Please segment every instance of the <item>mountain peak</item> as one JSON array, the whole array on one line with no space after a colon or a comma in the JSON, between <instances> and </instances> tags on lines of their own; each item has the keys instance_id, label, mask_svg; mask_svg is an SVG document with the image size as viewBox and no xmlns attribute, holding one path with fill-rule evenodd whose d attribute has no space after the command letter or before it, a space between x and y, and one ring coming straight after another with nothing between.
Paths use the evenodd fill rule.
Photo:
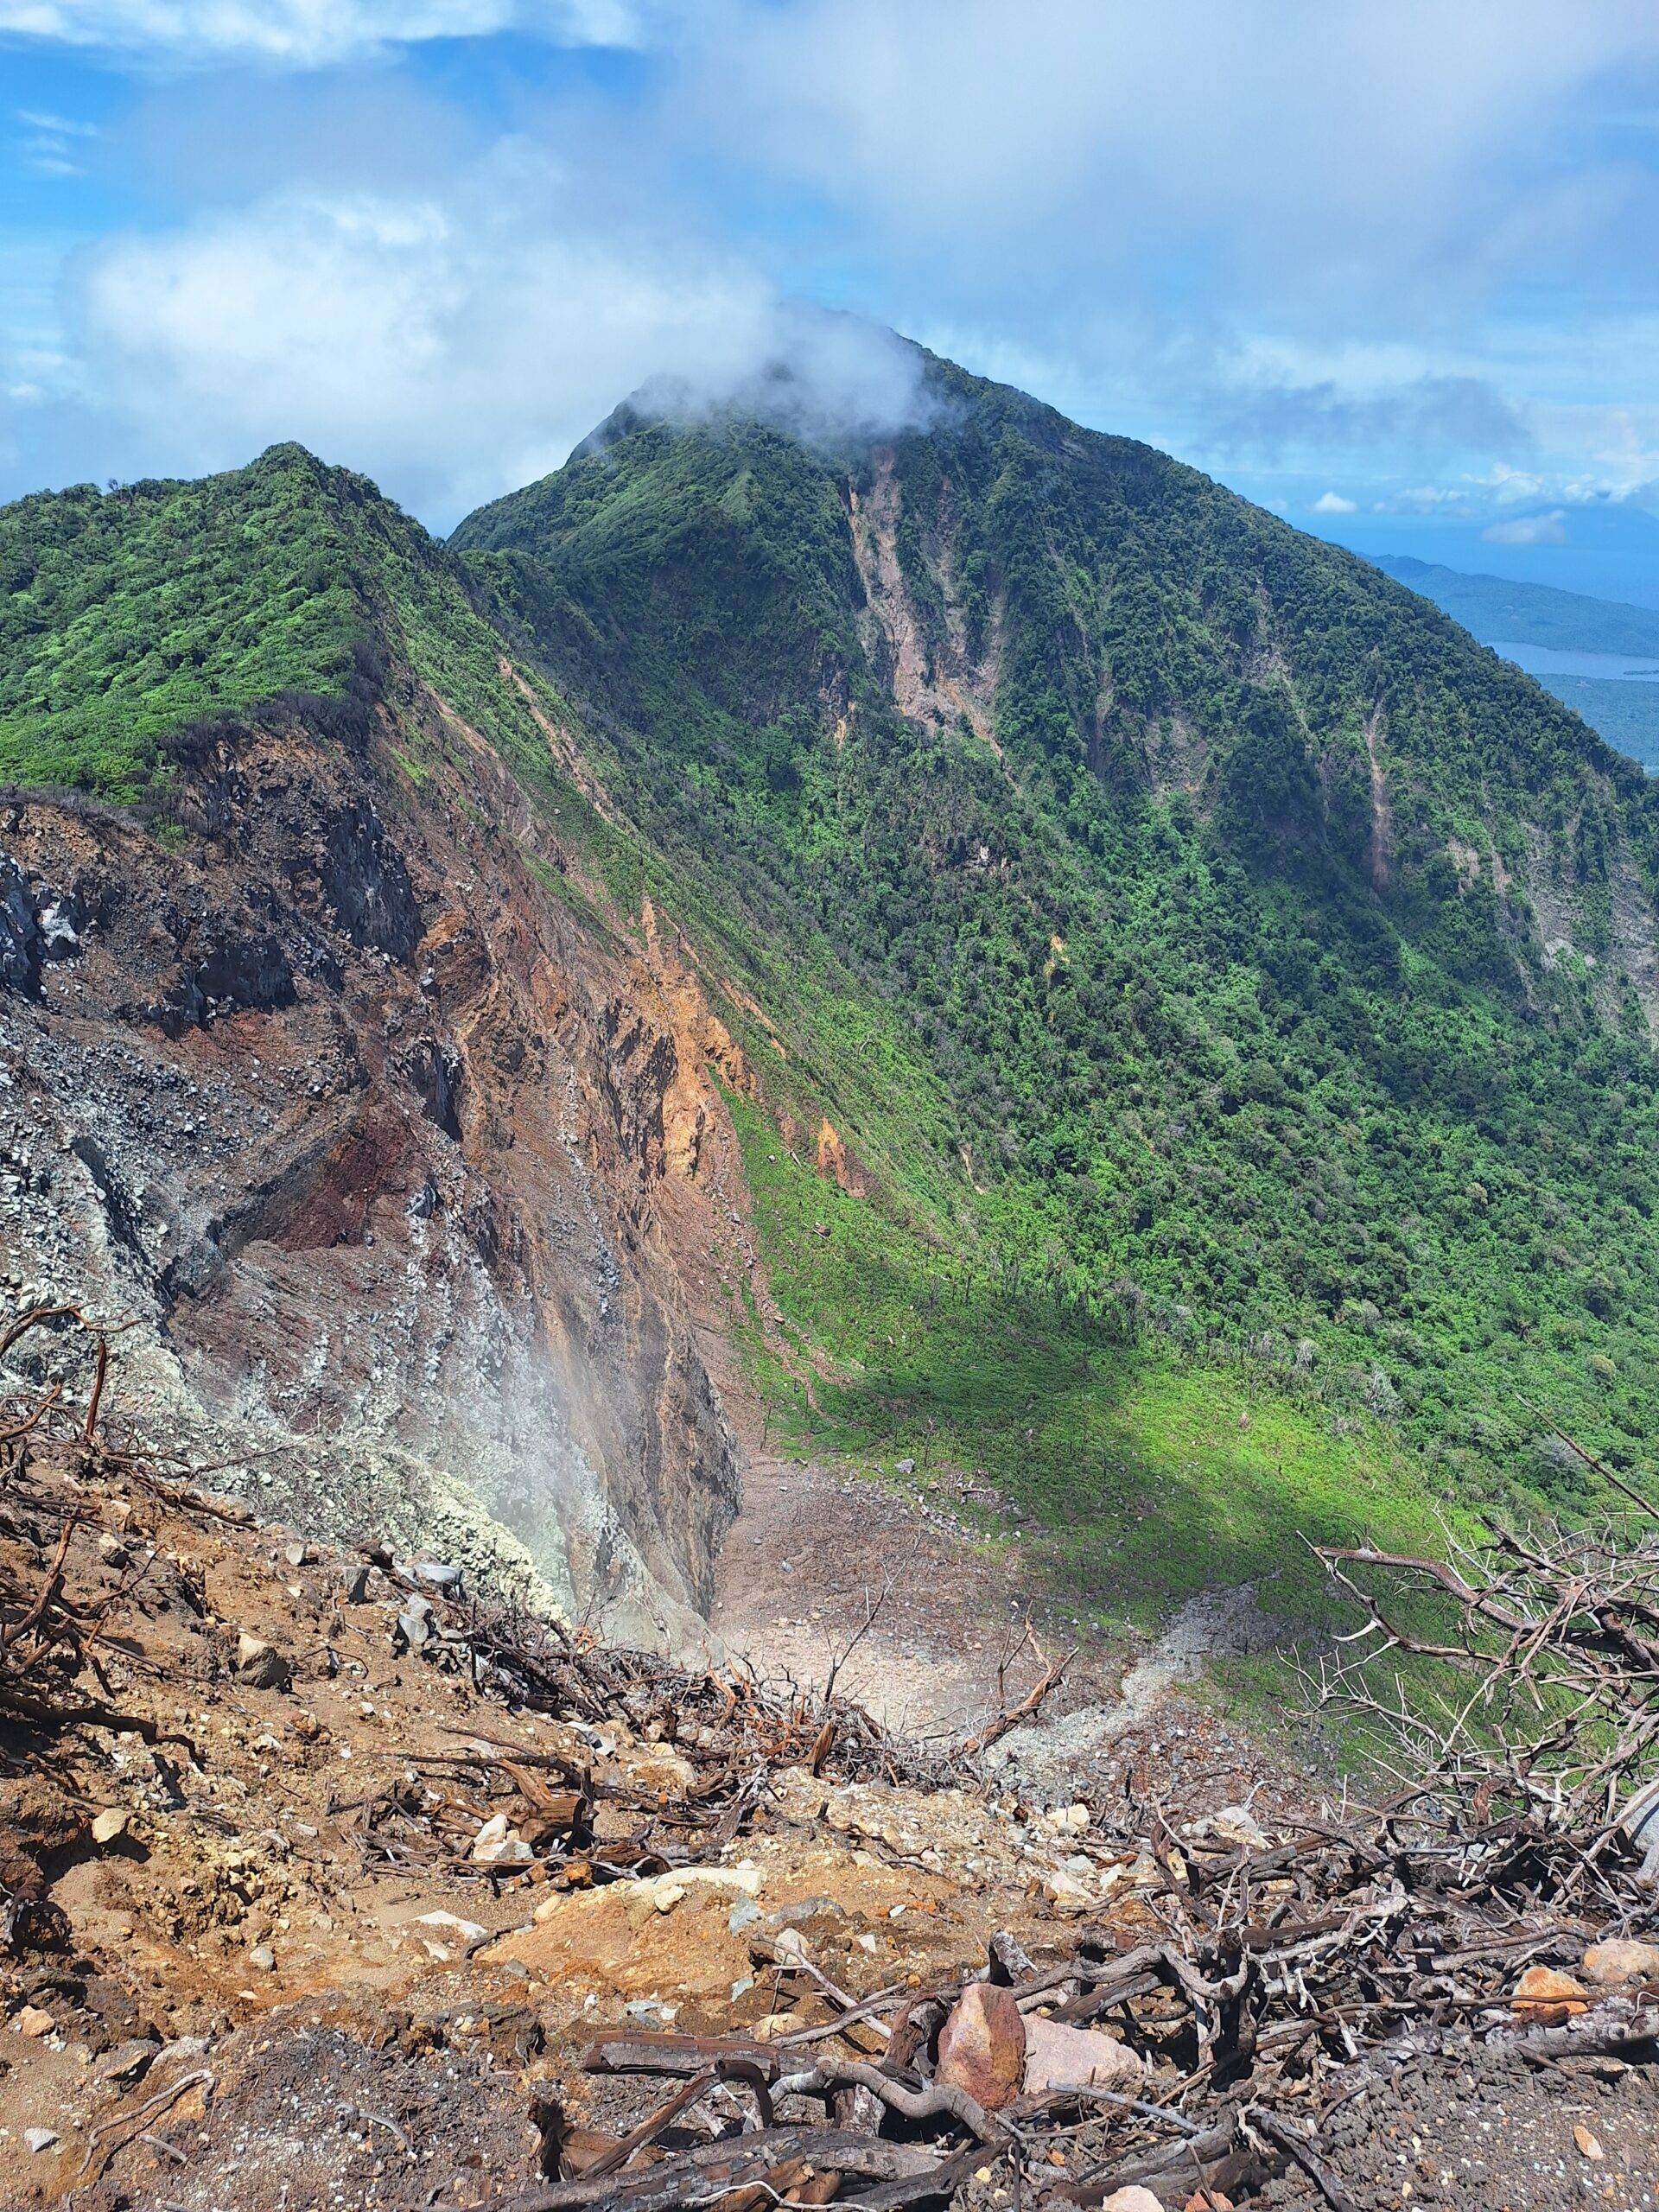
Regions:
<instances>
[{"instance_id":1,"label":"mountain peak","mask_svg":"<svg viewBox=\"0 0 1659 2212\"><path fill-rule=\"evenodd\" d=\"M1562 1382L1563 1346L1583 1341L1622 1374L1651 1365L1643 1256L1599 1163L1625 1158L1612 1101L1652 1095L1657 819L1649 787L1571 715L1397 583L1145 446L1081 429L1039 402L878 333L904 409L856 440L802 437L802 392L869 393L868 331L855 331L855 377L786 354L758 381L708 379L626 405L562 470L470 516L445 552L362 483L289 445L238 474L72 516L0 517L0 556L16 561L0 677L0 768L121 795L174 772L180 722L308 694L226 745L278 743L297 718L335 740L313 696L348 688L365 632L385 646L386 681L350 732L396 813L439 778L447 808L489 786L550 878L627 937L645 899L686 931L699 972L730 979L718 1019L791 1128L817 1129L840 1188L885 1193L887 1244L859 1264L891 1271L894 1238L1040 1260L1052 1293L1125 1337L1188 1329L1313 1348L1337 1402L1371 1418L1451 1401L1458 1421L1413 1431L1461 1471L1484 1451L1472 1410L1514 1385L1563 1394L1564 1418L1616 1443L1645 1402L1601 1395L1603 1367ZM1559 1185L1594 1237L1516 1275L1533 1230L1524 1193ZM1530 1320L1497 1351L1469 1327L1459 1285L1514 1278ZM823 1314L827 1363L891 1364L887 1342ZM1619 1323L1599 1333L1575 1311L1598 1246L1632 1295L1589 1292Z\"/></svg>"},{"instance_id":2,"label":"mountain peak","mask_svg":"<svg viewBox=\"0 0 1659 2212\"><path fill-rule=\"evenodd\" d=\"M663 423L677 429L768 429L823 454L852 457L909 430L929 429L949 418L959 404L938 372L949 365L895 331L856 315L797 303L780 311L762 351L746 361L721 364L696 374L671 371L653 376L632 392L572 452L571 461L584 459L646 424Z\"/></svg>"}]
</instances>

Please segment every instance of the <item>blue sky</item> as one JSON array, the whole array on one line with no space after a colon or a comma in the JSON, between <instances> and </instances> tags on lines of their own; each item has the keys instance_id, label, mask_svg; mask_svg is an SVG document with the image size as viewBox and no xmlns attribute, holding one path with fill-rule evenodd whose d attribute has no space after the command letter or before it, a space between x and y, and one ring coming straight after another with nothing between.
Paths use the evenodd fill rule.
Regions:
<instances>
[{"instance_id":1,"label":"blue sky","mask_svg":"<svg viewBox=\"0 0 1659 2212\"><path fill-rule=\"evenodd\" d=\"M367 471L435 526L553 465L627 390L658 372L717 395L780 347L808 350L827 405L875 417L902 406L904 371L878 339L817 340L793 302L847 308L1042 395L1090 424L1149 438L1308 527L1368 550L1400 550L1659 605L1659 10L1617 0L0 0L0 499L45 484L230 467L284 435Z\"/></svg>"}]
</instances>

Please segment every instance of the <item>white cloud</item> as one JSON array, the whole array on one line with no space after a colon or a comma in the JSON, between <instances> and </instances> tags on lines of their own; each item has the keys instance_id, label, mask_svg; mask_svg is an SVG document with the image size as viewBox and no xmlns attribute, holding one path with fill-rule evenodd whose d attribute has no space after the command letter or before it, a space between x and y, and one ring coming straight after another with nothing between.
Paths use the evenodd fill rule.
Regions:
<instances>
[{"instance_id":1,"label":"white cloud","mask_svg":"<svg viewBox=\"0 0 1659 2212\"><path fill-rule=\"evenodd\" d=\"M17 109L13 118L29 134L21 143L20 154L24 166L36 175L72 178L85 173L77 155L82 150L80 142L98 136L97 125L48 112Z\"/></svg>"},{"instance_id":2,"label":"white cloud","mask_svg":"<svg viewBox=\"0 0 1659 2212\"><path fill-rule=\"evenodd\" d=\"M1548 0L1398 0L1385 8L1331 7L1325 0L1171 0L1156 9L1122 0L706 0L686 35L706 128L770 177L806 189L924 283L969 284L1046 308L1090 276L1152 282L1179 258L1179 314L1212 320L1247 296L1262 326L1321 332L1436 327L1512 276L1571 272L1588 239L1611 240L1628 194L1651 198L1640 172L1577 143L1564 168L1563 140L1596 88L1659 65L1659 16L1638 0L1609 0L1588 12Z\"/></svg>"},{"instance_id":3,"label":"white cloud","mask_svg":"<svg viewBox=\"0 0 1659 2212\"><path fill-rule=\"evenodd\" d=\"M1309 511L1314 514L1330 516L1351 514L1357 511L1357 502L1332 490L1326 490L1313 504Z\"/></svg>"},{"instance_id":4,"label":"white cloud","mask_svg":"<svg viewBox=\"0 0 1659 2212\"><path fill-rule=\"evenodd\" d=\"M58 137L89 137L98 135L98 126L89 122L64 117L54 113L21 109L15 111L15 120L35 130Z\"/></svg>"},{"instance_id":5,"label":"white cloud","mask_svg":"<svg viewBox=\"0 0 1659 2212\"><path fill-rule=\"evenodd\" d=\"M238 458L252 438L300 434L440 506L545 458L650 369L744 353L785 286L852 300L1099 425L1151 438L1303 514L1323 485L1341 482L1359 504L1493 519L1659 476L1659 168L1597 120L1659 82L1659 16L1645 0L1456 0L1357 9L1313 0L0 0L0 37L53 39L143 82L97 142L101 180L142 179L143 206L192 211L146 237L109 239L64 282L77 388L104 397L95 472ZM423 41L503 33L651 50L650 68L544 73L563 92L445 72L342 67ZM76 135L31 114L29 160L58 174L89 157ZM480 143L506 110L514 130L557 148L560 168ZM676 235L688 204L728 245ZM20 328L0 259L0 331Z\"/></svg>"},{"instance_id":6,"label":"white cloud","mask_svg":"<svg viewBox=\"0 0 1659 2212\"><path fill-rule=\"evenodd\" d=\"M105 50L160 64L249 63L306 69L337 63L388 47L442 38L480 36L518 27L568 45L637 46L645 35L646 6L633 0L0 0L0 34Z\"/></svg>"},{"instance_id":7,"label":"white cloud","mask_svg":"<svg viewBox=\"0 0 1659 2212\"><path fill-rule=\"evenodd\" d=\"M1495 464L1484 480L1499 505L1511 505L1536 500L1544 495L1547 488L1544 479L1531 470L1518 468L1501 461Z\"/></svg>"},{"instance_id":8,"label":"white cloud","mask_svg":"<svg viewBox=\"0 0 1659 2212\"><path fill-rule=\"evenodd\" d=\"M1394 491L1374 503L1374 512L1422 516L1446 515L1467 518L1473 511L1466 491L1433 485L1422 485Z\"/></svg>"},{"instance_id":9,"label":"white cloud","mask_svg":"<svg viewBox=\"0 0 1659 2212\"><path fill-rule=\"evenodd\" d=\"M1514 518L1491 524L1481 532L1484 543L1510 546L1560 545L1567 542L1564 513L1559 509L1544 514Z\"/></svg>"},{"instance_id":10,"label":"white cloud","mask_svg":"<svg viewBox=\"0 0 1659 2212\"><path fill-rule=\"evenodd\" d=\"M788 306L743 263L683 236L607 229L556 170L517 147L499 151L448 192L427 198L285 194L165 237L111 239L78 268L73 310L78 379L149 468L194 471L241 462L266 443L295 437L370 474L435 523L550 469L632 389L667 371L676 380L668 401L683 410L712 404L778 359L788 364L791 418L810 429L845 420L891 428L916 412L919 370L914 353L872 326Z\"/></svg>"}]
</instances>

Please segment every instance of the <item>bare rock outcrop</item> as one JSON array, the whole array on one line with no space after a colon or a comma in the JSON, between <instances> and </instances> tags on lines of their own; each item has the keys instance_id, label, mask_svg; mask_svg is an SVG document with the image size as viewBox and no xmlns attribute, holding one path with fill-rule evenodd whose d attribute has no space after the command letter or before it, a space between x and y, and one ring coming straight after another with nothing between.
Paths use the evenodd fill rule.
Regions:
<instances>
[{"instance_id":1,"label":"bare rock outcrop","mask_svg":"<svg viewBox=\"0 0 1659 2212\"><path fill-rule=\"evenodd\" d=\"M494 1561L549 1602L658 1644L698 1634L716 1544L736 1500L735 1446L690 1321L678 1255L709 1238L708 1152L724 1121L704 1035L639 958L548 892L522 859L523 798L499 769L463 789L447 766L417 787L380 747L345 747L290 716L196 743L180 811L207 830L163 841L138 822L42 798L14 802L0 830L0 1298L70 1297L130 1320L120 1416L172 1434L230 1429L248 1459L234 1476L265 1509L342 1538L385 1535Z\"/></svg>"}]
</instances>

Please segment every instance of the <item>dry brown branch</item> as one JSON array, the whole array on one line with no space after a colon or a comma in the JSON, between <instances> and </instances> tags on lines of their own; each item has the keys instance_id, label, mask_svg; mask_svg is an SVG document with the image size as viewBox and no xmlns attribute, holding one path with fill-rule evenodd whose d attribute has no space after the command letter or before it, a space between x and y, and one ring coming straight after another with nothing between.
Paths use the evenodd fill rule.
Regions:
<instances>
[{"instance_id":1,"label":"dry brown branch","mask_svg":"<svg viewBox=\"0 0 1659 2212\"><path fill-rule=\"evenodd\" d=\"M172 2106L190 2089L200 2086L210 2098L216 2078L211 2069L204 2068L185 2074L146 2100L137 2110L94 2127L90 2133L86 2157L76 2176L77 2183L84 2181L90 2171L101 2176L117 2155L141 2133L149 2122ZM103 2148L105 2138L113 2135L120 2139Z\"/></svg>"},{"instance_id":2,"label":"dry brown branch","mask_svg":"<svg viewBox=\"0 0 1659 2212\"><path fill-rule=\"evenodd\" d=\"M1040 1669L1038 1680L1017 1703L1006 1708L956 1746L954 1756L960 1760L977 1756L1033 1714L1061 1681L1077 1654L1076 1648L1051 1662L1036 1636L1033 1621L1027 1618L1023 1643L1028 1644Z\"/></svg>"},{"instance_id":3,"label":"dry brown branch","mask_svg":"<svg viewBox=\"0 0 1659 2212\"><path fill-rule=\"evenodd\" d=\"M1363 1625L1321 1657L1311 1681L1319 1704L1345 1710L1372 1727L1377 1764L1438 1816L1465 1826L1505 1814L1589 1846L1614 1818L1617 1804L1653 1777L1659 1758L1659 1553L1631 1546L1625 1530L1609 1522L1571 1531L1552 1522L1521 1530L1492 1527L1479 1541L1459 1541L1452 1561L1356 1546L1319 1549L1336 1586L1363 1615Z\"/></svg>"}]
</instances>

